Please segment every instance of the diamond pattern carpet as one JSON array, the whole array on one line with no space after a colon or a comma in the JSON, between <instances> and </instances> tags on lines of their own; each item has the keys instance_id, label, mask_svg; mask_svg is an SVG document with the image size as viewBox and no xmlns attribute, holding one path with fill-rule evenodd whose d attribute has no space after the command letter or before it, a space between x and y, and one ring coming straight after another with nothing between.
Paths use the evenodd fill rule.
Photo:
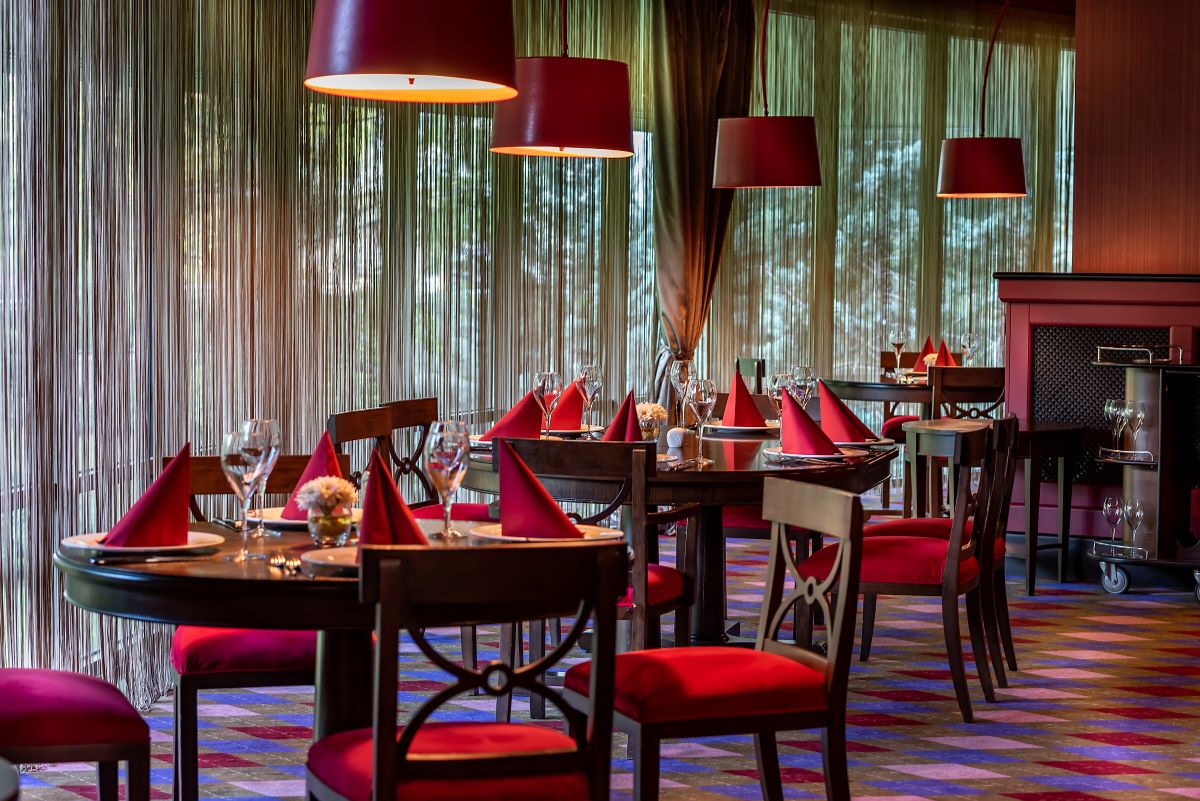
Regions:
<instances>
[{"instance_id":1,"label":"diamond pattern carpet","mask_svg":"<svg viewBox=\"0 0 1200 801\"><path fill-rule=\"evenodd\" d=\"M1037 598L1023 598L1015 582L1009 588L1020 666L994 704L986 704L971 676L977 722L964 725L956 708L941 642L940 608L936 599L881 598L871 661L853 663L849 717L850 773L854 797L860 801L916 801L920 799L1007 798L1022 801L1071 801L1200 798L1200 610L1190 592L1152 593L1145 590L1114 598L1094 586L1041 584ZM201 698L201 796L227 799L299 798L304 795L304 762L311 724L312 688L279 688L205 693ZM665 799L760 799L750 737L730 737L664 744L661 795ZM728 561L730 614L753 631L767 550L763 542L731 541ZM813 734L800 732L781 735L780 755L787 798L824 798L819 742ZM57 764L22 775L22 798L34 801L74 801L96 798L94 766ZM171 703L168 697L149 712L154 743L153 798L171 797ZM404 652L400 703L412 705L422 699L442 676L410 648ZM613 798L629 798L632 769L619 734L613 767ZM489 719L494 705L490 698L461 698L449 707L454 719ZM495 631L483 631L483 659L496 647ZM457 650L457 632L446 632L439 642L448 652ZM518 698L515 718L528 720L527 707Z\"/></svg>"}]
</instances>

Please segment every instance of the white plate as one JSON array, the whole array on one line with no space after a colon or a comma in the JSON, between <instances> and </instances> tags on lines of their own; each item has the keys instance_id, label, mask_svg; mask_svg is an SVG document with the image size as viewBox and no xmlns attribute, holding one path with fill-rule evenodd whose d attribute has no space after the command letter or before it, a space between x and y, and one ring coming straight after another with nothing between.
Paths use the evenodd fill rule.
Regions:
<instances>
[{"instance_id":1,"label":"white plate","mask_svg":"<svg viewBox=\"0 0 1200 801\"><path fill-rule=\"evenodd\" d=\"M488 451L492 450L492 440L480 440L481 435L471 435L470 440L470 446L471 450ZM546 440L562 440L562 436L552 436L541 435L539 439ZM583 433L581 428L579 433Z\"/></svg>"},{"instance_id":2,"label":"white plate","mask_svg":"<svg viewBox=\"0 0 1200 801\"><path fill-rule=\"evenodd\" d=\"M357 555L358 545L332 548L310 550L301 554L300 558L302 563L310 568L311 572L316 575L356 575L358 571Z\"/></svg>"},{"instance_id":3,"label":"white plate","mask_svg":"<svg viewBox=\"0 0 1200 801\"><path fill-rule=\"evenodd\" d=\"M470 535L483 539L511 542L548 542L565 541L558 538L512 537L503 535L501 524L487 524L476 527L470 531ZM621 539L625 536L623 531L614 529L582 524L577 524L577 527L583 535L583 539L590 540L610 540Z\"/></svg>"},{"instance_id":4,"label":"white plate","mask_svg":"<svg viewBox=\"0 0 1200 801\"><path fill-rule=\"evenodd\" d=\"M864 450L844 447L840 448L841 453L836 455L822 454L799 454L783 453L781 446L763 448L763 453L769 458L781 461L792 459L817 459L835 461L850 457L867 456L868 452Z\"/></svg>"},{"instance_id":5,"label":"white plate","mask_svg":"<svg viewBox=\"0 0 1200 801\"><path fill-rule=\"evenodd\" d=\"M550 434L560 438L563 437L578 437L587 434L603 433L607 427L599 425L593 425L586 427L582 426L577 429L551 429Z\"/></svg>"},{"instance_id":6,"label":"white plate","mask_svg":"<svg viewBox=\"0 0 1200 801\"><path fill-rule=\"evenodd\" d=\"M293 520L282 518L282 512L285 507L269 507L263 509L261 518L256 514L247 515L247 521L252 525L257 525L261 522L265 527L285 529L307 529L306 519ZM352 508L352 522L357 525L362 519L362 508Z\"/></svg>"},{"instance_id":7,"label":"white plate","mask_svg":"<svg viewBox=\"0 0 1200 801\"><path fill-rule=\"evenodd\" d=\"M761 433L778 430L781 423L777 420L768 420L764 426L731 426L718 423L706 423L705 428L713 431L731 433Z\"/></svg>"},{"instance_id":8,"label":"white plate","mask_svg":"<svg viewBox=\"0 0 1200 801\"><path fill-rule=\"evenodd\" d=\"M60 543L60 547L102 553L145 554L188 552L212 548L224 543L224 536L206 532L188 531L188 544L171 546L109 546L99 542L109 532L90 533L64 538Z\"/></svg>"},{"instance_id":9,"label":"white plate","mask_svg":"<svg viewBox=\"0 0 1200 801\"><path fill-rule=\"evenodd\" d=\"M665 463L679 461L680 457L679 455L671 454L657 454L656 459L657 463Z\"/></svg>"},{"instance_id":10,"label":"white plate","mask_svg":"<svg viewBox=\"0 0 1200 801\"><path fill-rule=\"evenodd\" d=\"M895 440L891 438L878 438L870 440L850 442L835 442L834 444L838 446L863 447L881 447L895 445Z\"/></svg>"}]
</instances>

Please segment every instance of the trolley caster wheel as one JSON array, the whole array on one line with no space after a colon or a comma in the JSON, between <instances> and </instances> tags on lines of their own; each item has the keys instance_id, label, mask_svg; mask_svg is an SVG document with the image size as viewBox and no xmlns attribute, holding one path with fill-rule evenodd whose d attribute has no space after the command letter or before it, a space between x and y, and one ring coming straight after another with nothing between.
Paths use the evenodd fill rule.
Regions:
<instances>
[{"instance_id":1,"label":"trolley caster wheel","mask_svg":"<svg viewBox=\"0 0 1200 801\"><path fill-rule=\"evenodd\" d=\"M1102 586L1105 591L1115 595L1124 593L1128 591L1130 584L1130 580L1128 572L1123 568L1119 566L1110 564L1102 564ZM1197 591L1200 592L1200 586Z\"/></svg>"},{"instance_id":2,"label":"trolley caster wheel","mask_svg":"<svg viewBox=\"0 0 1200 801\"><path fill-rule=\"evenodd\" d=\"M1195 595L1198 603L1200 603L1200 584L1197 584L1194 590Z\"/></svg>"}]
</instances>

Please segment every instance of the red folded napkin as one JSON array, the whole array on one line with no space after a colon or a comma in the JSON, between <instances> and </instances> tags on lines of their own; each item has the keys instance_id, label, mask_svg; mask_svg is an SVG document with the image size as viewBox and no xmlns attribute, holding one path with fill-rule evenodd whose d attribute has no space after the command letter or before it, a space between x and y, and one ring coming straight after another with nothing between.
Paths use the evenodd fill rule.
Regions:
<instances>
[{"instance_id":1,"label":"red folded napkin","mask_svg":"<svg viewBox=\"0 0 1200 801\"><path fill-rule=\"evenodd\" d=\"M557 431L565 431L576 430L581 427L584 403L583 395L576 381L572 381L559 397L557 405L551 417L550 428Z\"/></svg>"},{"instance_id":2,"label":"red folded napkin","mask_svg":"<svg viewBox=\"0 0 1200 801\"><path fill-rule=\"evenodd\" d=\"M190 478L190 443L186 443L172 459L140 498L99 542L111 547L145 547L186 545L188 541Z\"/></svg>"},{"instance_id":3,"label":"red folded napkin","mask_svg":"<svg viewBox=\"0 0 1200 801\"><path fill-rule=\"evenodd\" d=\"M913 373L925 373L929 372L929 366L925 364L925 357L938 352L933 349L933 337L925 337L925 346L921 348L921 352L917 354L917 361L913 363Z\"/></svg>"},{"instance_id":4,"label":"red folded napkin","mask_svg":"<svg viewBox=\"0 0 1200 801\"><path fill-rule=\"evenodd\" d=\"M943 339L939 346L934 366L943 367L957 367L957 364Z\"/></svg>"},{"instance_id":5,"label":"red folded napkin","mask_svg":"<svg viewBox=\"0 0 1200 801\"><path fill-rule=\"evenodd\" d=\"M819 381L821 428L833 442L854 443L877 439L876 435L856 416L836 394L825 385L823 381Z\"/></svg>"},{"instance_id":6,"label":"red folded napkin","mask_svg":"<svg viewBox=\"0 0 1200 801\"><path fill-rule=\"evenodd\" d=\"M328 432L324 432L320 438L301 476L281 513L281 518L289 520L306 520L307 512L299 508L296 502L296 496L301 487L313 479L326 476L343 477L338 460L338 456Z\"/></svg>"},{"instance_id":7,"label":"red folded napkin","mask_svg":"<svg viewBox=\"0 0 1200 801\"><path fill-rule=\"evenodd\" d=\"M766 424L740 374L735 371L721 424L727 426L758 427L765 427Z\"/></svg>"},{"instance_id":8,"label":"red folded napkin","mask_svg":"<svg viewBox=\"0 0 1200 801\"><path fill-rule=\"evenodd\" d=\"M379 545L428 545L428 541L411 512L403 500L386 464L376 448L372 453L369 469L370 473L362 504L362 517L358 527L358 544Z\"/></svg>"},{"instance_id":9,"label":"red folded napkin","mask_svg":"<svg viewBox=\"0 0 1200 801\"><path fill-rule=\"evenodd\" d=\"M498 445L498 458L500 493L500 521L503 534L507 536L554 539L579 539L582 534L572 521L567 517L524 462L519 457L508 442L501 440Z\"/></svg>"},{"instance_id":10,"label":"red folded napkin","mask_svg":"<svg viewBox=\"0 0 1200 801\"><path fill-rule=\"evenodd\" d=\"M812 419L788 391L784 391L783 398L781 429L781 451L786 454L821 455L836 455L840 452L828 435Z\"/></svg>"},{"instance_id":11,"label":"red folded napkin","mask_svg":"<svg viewBox=\"0 0 1200 801\"><path fill-rule=\"evenodd\" d=\"M637 442L642 441L641 429L634 399L634 394L631 390L625 398L604 435L601 441L618 442Z\"/></svg>"},{"instance_id":12,"label":"red folded napkin","mask_svg":"<svg viewBox=\"0 0 1200 801\"><path fill-rule=\"evenodd\" d=\"M540 438L544 418L540 407L531 393L526 393L508 412L480 437L479 441L489 441L496 437L521 438Z\"/></svg>"}]
</instances>

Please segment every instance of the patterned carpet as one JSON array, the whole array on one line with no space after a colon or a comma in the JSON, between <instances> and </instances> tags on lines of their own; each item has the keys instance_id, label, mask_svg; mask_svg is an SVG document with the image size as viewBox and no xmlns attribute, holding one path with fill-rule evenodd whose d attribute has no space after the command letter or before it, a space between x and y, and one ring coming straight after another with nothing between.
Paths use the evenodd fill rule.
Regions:
<instances>
[{"instance_id":1,"label":"patterned carpet","mask_svg":"<svg viewBox=\"0 0 1200 801\"><path fill-rule=\"evenodd\" d=\"M1071 801L1200 798L1200 612L1190 591L1154 592L1137 588L1128 596L1107 596L1095 586L1042 584L1036 599L1023 599L1015 582L1009 586L1021 666L995 704L985 704L973 683L977 723L963 724L956 708L942 649L939 604L925 599L882 599L871 662L853 664L849 718L850 768L854 797L863 801L908 801L969 797L1048 801ZM226 799L296 798L304 795L303 767L311 719L311 688L211 692L201 698L201 796ZM663 751L663 799L759 799L750 738L732 737L666 744ZM761 591L766 549L762 542L733 541L729 556L731 616L752 624ZM780 756L787 798L820 798L824 796L818 740L808 732L781 736ZM41 801L95 799L95 769L86 765L57 765L22 776L23 798ZM153 798L171 797L171 705L168 697L149 713L154 742ZM439 673L407 652L400 701L412 703L425 695ZM613 798L629 798L631 767L619 737L613 765ZM494 702L485 698L464 698L452 706L457 719L489 719ZM441 641L449 651L458 647L450 632ZM484 632L485 647L496 648L494 632ZM517 701L517 718L527 719L526 708Z\"/></svg>"}]
</instances>

